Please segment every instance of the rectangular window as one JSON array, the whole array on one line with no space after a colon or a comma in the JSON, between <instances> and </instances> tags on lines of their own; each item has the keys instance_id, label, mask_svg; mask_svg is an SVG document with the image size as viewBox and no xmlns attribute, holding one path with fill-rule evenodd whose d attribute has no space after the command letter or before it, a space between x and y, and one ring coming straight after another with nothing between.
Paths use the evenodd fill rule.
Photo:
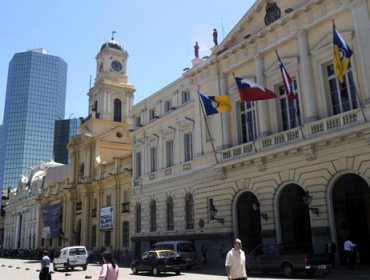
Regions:
<instances>
[{"instance_id":1,"label":"rectangular window","mask_svg":"<svg viewBox=\"0 0 370 280\"><path fill-rule=\"evenodd\" d=\"M336 77L333 64L329 64L326 68L328 83L330 92L331 104L331 108L333 115L341 114L342 113L358 108L358 103L356 95L355 86L353 80L353 76L350 63L348 69L345 74L343 83L339 82Z\"/></svg>"},{"instance_id":2,"label":"rectangular window","mask_svg":"<svg viewBox=\"0 0 370 280\"><path fill-rule=\"evenodd\" d=\"M182 104L187 103L190 99L190 93L187 89L186 91L182 91L181 95L182 99Z\"/></svg>"},{"instance_id":3,"label":"rectangular window","mask_svg":"<svg viewBox=\"0 0 370 280\"><path fill-rule=\"evenodd\" d=\"M141 118L142 117L139 116L135 117L135 127L142 127Z\"/></svg>"},{"instance_id":4,"label":"rectangular window","mask_svg":"<svg viewBox=\"0 0 370 280\"><path fill-rule=\"evenodd\" d=\"M193 159L192 141L192 133L188 133L184 134L184 150L185 162L190 161Z\"/></svg>"},{"instance_id":5,"label":"rectangular window","mask_svg":"<svg viewBox=\"0 0 370 280\"><path fill-rule=\"evenodd\" d=\"M136 209L136 232L139 233L141 232L141 206L137 206Z\"/></svg>"},{"instance_id":6,"label":"rectangular window","mask_svg":"<svg viewBox=\"0 0 370 280\"><path fill-rule=\"evenodd\" d=\"M149 120L153 120L155 117L155 110L154 109L150 109L149 112Z\"/></svg>"},{"instance_id":7,"label":"rectangular window","mask_svg":"<svg viewBox=\"0 0 370 280\"><path fill-rule=\"evenodd\" d=\"M292 129L299 126L301 123L300 113L299 106L299 97L297 93L297 84L295 78L292 82L292 88L296 98L293 101L289 100L286 94L284 86L282 85L279 86L279 91L280 105L282 125L284 131L287 130Z\"/></svg>"},{"instance_id":8,"label":"rectangular window","mask_svg":"<svg viewBox=\"0 0 370 280\"><path fill-rule=\"evenodd\" d=\"M168 140L170 141L166 141L166 167L170 167L173 166L174 162L173 145L173 140Z\"/></svg>"},{"instance_id":9,"label":"rectangular window","mask_svg":"<svg viewBox=\"0 0 370 280\"><path fill-rule=\"evenodd\" d=\"M111 206L111 197L109 194L106 198L106 206Z\"/></svg>"},{"instance_id":10,"label":"rectangular window","mask_svg":"<svg viewBox=\"0 0 370 280\"><path fill-rule=\"evenodd\" d=\"M170 100L166 100L164 103L164 112L169 112L171 109L171 101Z\"/></svg>"},{"instance_id":11,"label":"rectangular window","mask_svg":"<svg viewBox=\"0 0 370 280\"><path fill-rule=\"evenodd\" d=\"M138 178L142 175L141 168L141 152L137 152L135 155L135 177Z\"/></svg>"},{"instance_id":12,"label":"rectangular window","mask_svg":"<svg viewBox=\"0 0 370 280\"><path fill-rule=\"evenodd\" d=\"M242 142L245 143L252 141L253 141L257 138L256 119L256 115L255 102L241 102L240 105L240 117L242 129Z\"/></svg>"},{"instance_id":13,"label":"rectangular window","mask_svg":"<svg viewBox=\"0 0 370 280\"><path fill-rule=\"evenodd\" d=\"M150 166L151 172L153 172L157 171L157 147L151 147L150 150Z\"/></svg>"},{"instance_id":14,"label":"rectangular window","mask_svg":"<svg viewBox=\"0 0 370 280\"><path fill-rule=\"evenodd\" d=\"M111 231L106 231L104 237L104 245L106 246L110 246L111 244Z\"/></svg>"},{"instance_id":15,"label":"rectangular window","mask_svg":"<svg viewBox=\"0 0 370 280\"><path fill-rule=\"evenodd\" d=\"M96 240L97 230L97 226L95 225L93 225L91 229L91 247L96 247Z\"/></svg>"}]
</instances>

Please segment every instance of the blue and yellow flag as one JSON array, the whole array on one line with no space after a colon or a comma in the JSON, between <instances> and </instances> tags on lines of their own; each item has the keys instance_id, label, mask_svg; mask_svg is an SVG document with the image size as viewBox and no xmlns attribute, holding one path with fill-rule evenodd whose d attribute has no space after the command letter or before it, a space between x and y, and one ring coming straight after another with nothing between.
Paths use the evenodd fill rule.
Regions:
<instances>
[{"instance_id":1,"label":"blue and yellow flag","mask_svg":"<svg viewBox=\"0 0 370 280\"><path fill-rule=\"evenodd\" d=\"M348 66L351 57L353 52L352 51L350 47L349 47L341 36L336 29L334 22L333 23L333 48L334 52L333 57L333 63L335 72L338 80L342 83L344 79L344 74Z\"/></svg>"},{"instance_id":2,"label":"blue and yellow flag","mask_svg":"<svg viewBox=\"0 0 370 280\"><path fill-rule=\"evenodd\" d=\"M223 112L231 112L231 105L230 101L229 96L206 96L200 93L199 94L200 98L203 104L206 115L210 115Z\"/></svg>"}]
</instances>

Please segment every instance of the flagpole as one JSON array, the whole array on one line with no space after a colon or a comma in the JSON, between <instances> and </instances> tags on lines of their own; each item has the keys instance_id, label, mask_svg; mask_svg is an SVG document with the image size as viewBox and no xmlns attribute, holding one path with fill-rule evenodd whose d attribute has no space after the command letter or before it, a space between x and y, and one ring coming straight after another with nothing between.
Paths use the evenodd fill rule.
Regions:
<instances>
[{"instance_id":1,"label":"flagpole","mask_svg":"<svg viewBox=\"0 0 370 280\"><path fill-rule=\"evenodd\" d=\"M210 131L206 118L204 109L202 103L203 105L203 103L200 97L199 92L199 88L198 86L198 90L197 92L201 108L202 108L202 111L205 122L206 128L208 133L210 137L211 144L213 151L216 162L218 164L219 162L217 158L217 157L214 145L212 136L211 135Z\"/></svg>"}]
</instances>

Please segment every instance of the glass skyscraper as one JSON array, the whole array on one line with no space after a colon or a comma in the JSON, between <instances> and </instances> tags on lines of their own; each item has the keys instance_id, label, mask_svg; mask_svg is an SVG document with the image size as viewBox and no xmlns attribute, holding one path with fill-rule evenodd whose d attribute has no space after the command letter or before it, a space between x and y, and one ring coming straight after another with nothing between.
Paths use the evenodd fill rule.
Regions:
<instances>
[{"instance_id":1,"label":"glass skyscraper","mask_svg":"<svg viewBox=\"0 0 370 280\"><path fill-rule=\"evenodd\" d=\"M20 53L16 53L11 60L9 64L8 77L5 103L0 152L0 189L12 188L16 187L21 175L29 175L31 168L37 165L42 161L48 162L53 159L54 130L55 120L64 118L65 110L66 87L67 73L67 65L61 58L50 55L43 49L36 49Z\"/></svg>"},{"instance_id":2,"label":"glass skyscraper","mask_svg":"<svg viewBox=\"0 0 370 280\"><path fill-rule=\"evenodd\" d=\"M76 135L78 131L78 125L80 124L80 120L76 118L72 118L74 119L58 120L55 121L54 142L54 161L60 163L67 164L69 161L69 155L67 147L70 138Z\"/></svg>"}]
</instances>

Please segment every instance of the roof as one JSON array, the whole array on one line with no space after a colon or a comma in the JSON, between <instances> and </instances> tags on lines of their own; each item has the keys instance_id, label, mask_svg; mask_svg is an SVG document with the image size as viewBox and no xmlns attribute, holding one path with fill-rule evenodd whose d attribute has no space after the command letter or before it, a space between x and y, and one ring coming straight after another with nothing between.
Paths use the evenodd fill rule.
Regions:
<instances>
[{"instance_id":1,"label":"roof","mask_svg":"<svg viewBox=\"0 0 370 280\"><path fill-rule=\"evenodd\" d=\"M107 47L119 50L123 50L123 49L120 43L117 41L113 39L109 40L109 41L104 43L101 47L100 51L101 51L105 48Z\"/></svg>"}]
</instances>

